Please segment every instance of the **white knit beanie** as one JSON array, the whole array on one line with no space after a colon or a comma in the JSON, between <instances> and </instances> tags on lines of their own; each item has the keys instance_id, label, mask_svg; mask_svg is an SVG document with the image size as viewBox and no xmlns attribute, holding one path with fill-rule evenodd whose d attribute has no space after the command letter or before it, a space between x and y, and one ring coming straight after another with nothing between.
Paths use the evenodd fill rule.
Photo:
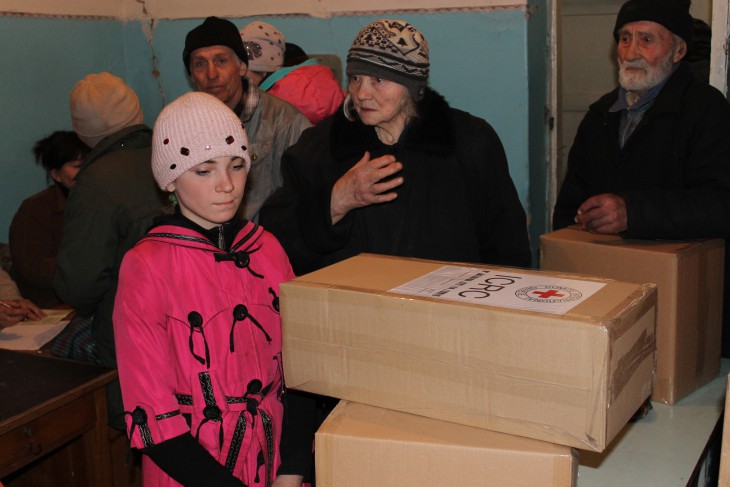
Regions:
<instances>
[{"instance_id":1,"label":"white knit beanie","mask_svg":"<svg viewBox=\"0 0 730 487\"><path fill-rule=\"evenodd\" d=\"M272 25L261 21L257 21L249 24L240 30L240 34L246 48L248 59L248 68L253 71L267 73L275 72L283 66L286 45L284 35Z\"/></svg>"},{"instance_id":2,"label":"white knit beanie","mask_svg":"<svg viewBox=\"0 0 730 487\"><path fill-rule=\"evenodd\" d=\"M248 150L248 139L241 121L231 109L214 96L203 92L190 92L178 98L163 109L155 122L153 132L151 164L154 176L160 188L164 190L182 174L200 163L219 157L229 156L244 158L246 169L250 168L250 158Z\"/></svg>"},{"instance_id":3,"label":"white knit beanie","mask_svg":"<svg viewBox=\"0 0 730 487\"><path fill-rule=\"evenodd\" d=\"M117 132L123 128L143 122L143 115L137 95L122 79L107 72L88 75L76 83L70 94L70 109L73 127L80 139L90 147L94 147L104 138Z\"/></svg>"}]
</instances>

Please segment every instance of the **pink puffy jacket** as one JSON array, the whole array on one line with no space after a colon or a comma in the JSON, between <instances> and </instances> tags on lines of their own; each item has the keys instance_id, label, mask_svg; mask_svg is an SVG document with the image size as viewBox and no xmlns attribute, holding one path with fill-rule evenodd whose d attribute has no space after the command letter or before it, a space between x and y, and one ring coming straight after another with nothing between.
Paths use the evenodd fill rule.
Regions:
<instances>
[{"instance_id":1,"label":"pink puffy jacket","mask_svg":"<svg viewBox=\"0 0 730 487\"><path fill-rule=\"evenodd\" d=\"M238 234L229 254L220 250L195 231L171 225L157 226L125 255L121 268L113 318L119 371L128 430L132 447L141 449L190 432L209 453L247 485L270 485L280 462L279 453L282 420L281 331L278 303L279 283L294 278L287 257L276 239L256 224L248 222ZM164 486L179 485L144 455L143 472L145 485ZM263 482L254 484L257 475Z\"/></svg>"},{"instance_id":2,"label":"pink puffy jacket","mask_svg":"<svg viewBox=\"0 0 730 487\"><path fill-rule=\"evenodd\" d=\"M330 116L339 108L345 98L345 94L329 67L313 64L289 68L282 68L281 73L277 71L272 76L280 75L287 71L287 74L274 83L266 92L270 94L291 103L305 115L313 125Z\"/></svg>"}]
</instances>

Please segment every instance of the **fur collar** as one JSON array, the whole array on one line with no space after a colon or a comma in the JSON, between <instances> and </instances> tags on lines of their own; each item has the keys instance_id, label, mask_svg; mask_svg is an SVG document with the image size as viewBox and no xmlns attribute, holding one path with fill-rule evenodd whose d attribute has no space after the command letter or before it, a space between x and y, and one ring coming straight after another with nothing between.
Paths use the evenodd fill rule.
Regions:
<instances>
[{"instance_id":1,"label":"fur collar","mask_svg":"<svg viewBox=\"0 0 730 487\"><path fill-rule=\"evenodd\" d=\"M424 98L417 105L418 116L407 125L398 142L399 150L434 153L443 156L454 152L455 138L452 113L448 104L441 95L427 87ZM353 122L348 121L340 109L332 118L331 124L332 155L334 159L357 157L361 157L363 152L380 143L373 127L362 124L359 119Z\"/></svg>"}]
</instances>

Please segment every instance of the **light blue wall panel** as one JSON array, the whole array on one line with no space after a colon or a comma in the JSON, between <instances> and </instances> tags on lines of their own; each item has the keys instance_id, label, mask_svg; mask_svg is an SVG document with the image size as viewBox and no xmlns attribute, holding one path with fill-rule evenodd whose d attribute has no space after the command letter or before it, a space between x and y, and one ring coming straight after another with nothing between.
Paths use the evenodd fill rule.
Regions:
<instances>
[{"instance_id":1,"label":"light blue wall panel","mask_svg":"<svg viewBox=\"0 0 730 487\"><path fill-rule=\"evenodd\" d=\"M0 135L0 242L7 242L7 231L12 217L23 199L47 186L44 170L35 165L31 149L36 141L57 129L71 130L68 96L75 83L89 72L108 71L123 76L126 63L121 23L115 21L95 20L73 20L0 17L0 72L2 76L0 83Z\"/></svg>"},{"instance_id":2,"label":"light blue wall panel","mask_svg":"<svg viewBox=\"0 0 730 487\"><path fill-rule=\"evenodd\" d=\"M203 20L165 20L153 22L96 20L77 20L0 17L0 42L9 47L0 54L0 69L4 74L0 98L3 108L0 127L4 136L0 143L0 241L7 241L7 230L12 216L23 198L42 189L46 184L44 172L32 163L31 147L35 141L56 129L70 129L68 94L76 81L91 72L108 71L125 78L140 96L146 122L151 126L162 107L191 88L181 58L185 35ZM432 68L430 84L455 107L468 111L489 121L502 139L521 200L527 209L530 197L529 90L545 88L529 84L528 47L528 23L523 10L483 12L397 15L422 30L430 43ZM299 17L261 17L282 30L287 38L311 53L335 53L344 61L349 46L359 29L380 16L343 16L326 19ZM232 19L238 28L255 19Z\"/></svg>"},{"instance_id":3,"label":"light blue wall panel","mask_svg":"<svg viewBox=\"0 0 730 487\"><path fill-rule=\"evenodd\" d=\"M470 112L485 119L492 124L501 138L507 153L512 175L523 203L527 205L529 188L528 135L528 96L527 27L523 11L513 10L475 13L415 14L397 16L418 27L427 38L431 51L431 87L442 93L453 106ZM328 19L269 17L258 18L276 25L290 42L294 42L310 53L338 53L344 64L348 48L357 33L365 24L382 17L348 16ZM201 20L160 21L155 27L153 44L160 74L160 84L167 103L191 89L181 59L185 34L201 22ZM255 19L231 19L240 28Z\"/></svg>"}]
</instances>

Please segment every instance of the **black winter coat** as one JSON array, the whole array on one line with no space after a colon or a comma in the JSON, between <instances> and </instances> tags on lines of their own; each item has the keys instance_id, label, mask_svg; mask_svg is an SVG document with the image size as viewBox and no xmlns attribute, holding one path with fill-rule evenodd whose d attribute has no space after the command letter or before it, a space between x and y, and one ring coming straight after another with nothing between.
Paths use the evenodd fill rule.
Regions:
<instances>
[{"instance_id":1,"label":"black winter coat","mask_svg":"<svg viewBox=\"0 0 730 487\"><path fill-rule=\"evenodd\" d=\"M285 152L282 162L284 184L267 202L260 214L260 222L280 240L297 274L311 271L363 252L409 257L529 267L531 262L525 215L509 173L505 154L498 136L488 123L463 111L450 108L444 99L432 90L427 90L426 96L417 106L419 116L409 123L396 145L388 146L380 142L373 127L347 120L341 111L303 133L299 141ZM334 183L364 156L368 150L373 158L392 153L403 165L404 184L396 189L398 196L394 201L352 210L338 224L332 225L330 215L330 196Z\"/></svg>"},{"instance_id":2,"label":"black winter coat","mask_svg":"<svg viewBox=\"0 0 730 487\"><path fill-rule=\"evenodd\" d=\"M604 96L591 106L580 126L569 156L568 170L556 204L552 226L557 229L572 224L578 207L590 196L606 193L616 193L625 199L628 215L628 229L623 235L627 237L657 239L730 238L730 105L719 91L694 77L689 68L683 62L672 75L623 148L619 148L620 112L610 113L609 109L617 99L618 89Z\"/></svg>"}]
</instances>

